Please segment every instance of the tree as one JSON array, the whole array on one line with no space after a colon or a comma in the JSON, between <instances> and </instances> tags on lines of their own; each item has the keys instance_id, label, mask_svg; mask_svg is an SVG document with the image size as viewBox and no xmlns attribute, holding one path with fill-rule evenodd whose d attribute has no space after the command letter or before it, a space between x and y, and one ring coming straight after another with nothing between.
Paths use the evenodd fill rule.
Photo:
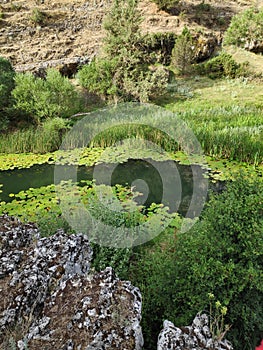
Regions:
<instances>
[{"instance_id":1,"label":"tree","mask_svg":"<svg viewBox=\"0 0 263 350\"><path fill-rule=\"evenodd\" d=\"M99 94L107 99L111 99L128 101L130 100L145 101L164 90L168 79L168 74L162 66L151 70L156 60L154 55L150 55L145 51L140 30L140 26L142 19L141 15L137 8L138 0L115 0L109 13L104 22L104 27L107 33L104 41L103 52L101 56L97 58L88 66L84 66L79 73L79 78L82 85L89 90Z\"/></svg>"},{"instance_id":2,"label":"tree","mask_svg":"<svg viewBox=\"0 0 263 350\"><path fill-rule=\"evenodd\" d=\"M0 57L0 130L6 128L8 123L8 109L12 104L12 98L11 93L15 85L14 76L15 78L15 72L12 66L12 65L7 59Z\"/></svg>"},{"instance_id":3,"label":"tree","mask_svg":"<svg viewBox=\"0 0 263 350\"><path fill-rule=\"evenodd\" d=\"M189 73L191 65L193 61L195 54L195 47L193 38L188 28L186 27L185 26L180 36L178 36L177 40L176 40L174 48L172 52L172 65L173 65L178 69L180 73L184 75L184 74Z\"/></svg>"}]
</instances>

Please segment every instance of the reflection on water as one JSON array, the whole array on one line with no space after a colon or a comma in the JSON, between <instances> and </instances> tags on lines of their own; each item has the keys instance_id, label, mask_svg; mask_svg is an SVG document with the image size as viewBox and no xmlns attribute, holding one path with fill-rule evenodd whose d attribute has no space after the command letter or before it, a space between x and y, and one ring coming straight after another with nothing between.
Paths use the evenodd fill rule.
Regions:
<instances>
[{"instance_id":1,"label":"reflection on water","mask_svg":"<svg viewBox=\"0 0 263 350\"><path fill-rule=\"evenodd\" d=\"M203 186L205 186L205 181L203 176L204 170L198 166L191 166L181 165L173 161L158 162L151 160L130 160L125 163L119 164L102 164L91 167L80 166L77 170L77 180L89 180L96 179L97 185L102 183L110 185L118 184L131 187L135 191L141 192L141 196L136 197L137 203L148 207L151 203L162 203L170 208L171 211L177 211L183 215L186 213L193 195L193 172L196 180L194 188L195 194L198 199L198 192L203 193ZM2 189L4 193L0 193L0 200L8 202L14 198L9 197L9 193L17 193L22 190L26 190L31 187L36 188L54 183L54 169L55 165L43 164L45 165L36 165L28 169L19 169L0 172L0 181L3 185ZM64 166L60 166L59 170L63 177L68 180L68 173L72 173L72 166ZM191 214L194 217L194 208Z\"/></svg>"}]
</instances>

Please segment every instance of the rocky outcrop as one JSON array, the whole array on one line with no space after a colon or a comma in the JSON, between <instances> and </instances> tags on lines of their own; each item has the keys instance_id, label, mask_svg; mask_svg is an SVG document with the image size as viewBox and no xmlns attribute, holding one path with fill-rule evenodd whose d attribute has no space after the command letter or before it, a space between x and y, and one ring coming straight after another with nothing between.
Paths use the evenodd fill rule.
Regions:
<instances>
[{"instance_id":1,"label":"rocky outcrop","mask_svg":"<svg viewBox=\"0 0 263 350\"><path fill-rule=\"evenodd\" d=\"M11 341L20 349L86 349L142 349L143 341L140 324L141 314L141 298L140 291L129 282L121 281L116 277L111 267L99 273L91 273L90 267L92 256L92 251L87 236L81 234L67 235L61 230L51 237L40 238L37 228L31 224L23 224L4 215L0 219L0 288L1 293L0 306L0 348L7 348Z\"/></svg>"},{"instance_id":2,"label":"rocky outcrop","mask_svg":"<svg viewBox=\"0 0 263 350\"><path fill-rule=\"evenodd\" d=\"M244 47L247 50L254 53L258 54L262 54L263 52L263 40L251 40L253 41L249 41L245 42Z\"/></svg>"},{"instance_id":3,"label":"rocky outcrop","mask_svg":"<svg viewBox=\"0 0 263 350\"><path fill-rule=\"evenodd\" d=\"M67 76L68 78L72 78L77 72L80 67L91 62L92 57L82 56L84 57L74 57L55 60L43 61L43 62L27 64L19 65L15 67L15 70L20 73L29 72L33 73L35 76L43 78L46 74L47 69L54 68L58 70L63 76Z\"/></svg>"},{"instance_id":4,"label":"rocky outcrop","mask_svg":"<svg viewBox=\"0 0 263 350\"><path fill-rule=\"evenodd\" d=\"M177 328L172 322L165 320L163 326L164 327L159 336L158 341L157 350L166 350L170 349L175 350L233 350L232 345L226 340L220 340L214 339L210 331L209 326L209 317L205 314L198 314L193 321L192 325L187 327Z\"/></svg>"}]
</instances>

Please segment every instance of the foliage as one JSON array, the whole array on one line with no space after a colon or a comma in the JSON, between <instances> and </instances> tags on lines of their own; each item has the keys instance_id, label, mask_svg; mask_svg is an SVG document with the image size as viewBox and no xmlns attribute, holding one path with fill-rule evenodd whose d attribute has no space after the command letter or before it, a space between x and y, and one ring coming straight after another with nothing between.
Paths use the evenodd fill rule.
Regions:
<instances>
[{"instance_id":1,"label":"foliage","mask_svg":"<svg viewBox=\"0 0 263 350\"><path fill-rule=\"evenodd\" d=\"M203 63L196 67L199 74L204 74L213 79L225 77L236 78L234 77L245 76L248 74L247 67L247 63L238 64L229 53L221 52L220 54Z\"/></svg>"},{"instance_id":2,"label":"foliage","mask_svg":"<svg viewBox=\"0 0 263 350\"><path fill-rule=\"evenodd\" d=\"M46 13L43 12L36 8L33 8L31 12L31 14L30 18L33 23L41 25L42 24L43 24L47 16Z\"/></svg>"},{"instance_id":3,"label":"foliage","mask_svg":"<svg viewBox=\"0 0 263 350\"><path fill-rule=\"evenodd\" d=\"M80 110L80 98L74 87L67 78L62 76L56 69L48 69L47 72L46 79L36 78L32 73L17 74L15 80L16 86L12 93L15 100L15 108L24 111L34 122L39 123L46 118L60 117L64 118L69 117Z\"/></svg>"},{"instance_id":4,"label":"foliage","mask_svg":"<svg viewBox=\"0 0 263 350\"><path fill-rule=\"evenodd\" d=\"M141 45L144 47L144 51L151 55L155 52L157 62L165 65L169 65L171 61L171 57L172 51L176 41L177 35L171 32L160 32L156 33L149 33L144 36L141 40Z\"/></svg>"},{"instance_id":5,"label":"foliage","mask_svg":"<svg viewBox=\"0 0 263 350\"><path fill-rule=\"evenodd\" d=\"M57 150L61 144L63 136L67 129L67 125L65 119L57 117L52 119L50 118L46 120L41 124L36 127L32 126L26 129L22 130L18 130L4 134L0 135L0 153L27 153L25 152L42 153L51 152Z\"/></svg>"},{"instance_id":6,"label":"foliage","mask_svg":"<svg viewBox=\"0 0 263 350\"><path fill-rule=\"evenodd\" d=\"M180 0L151 0L156 3L160 9L164 10L168 10L174 7L175 7L175 5L179 3Z\"/></svg>"},{"instance_id":7,"label":"foliage","mask_svg":"<svg viewBox=\"0 0 263 350\"><path fill-rule=\"evenodd\" d=\"M226 333L227 333L231 326L225 324L225 318L227 311L227 307L222 305L220 301L213 302L215 297L213 293L208 293L209 301L210 299L209 314L209 318L210 322L209 323L210 333L211 333L214 340L220 341L224 338Z\"/></svg>"},{"instance_id":8,"label":"foliage","mask_svg":"<svg viewBox=\"0 0 263 350\"><path fill-rule=\"evenodd\" d=\"M146 344L146 349L152 349L156 339L151 340L152 334L158 334L163 319L168 319L172 321L178 326L189 324L198 311L209 309L206 295L211 292L229 309L225 319L226 323L232 325L227 338L232 341L235 349L240 350L246 350L253 349L262 336L263 322L262 318L263 306L262 266L263 260L263 203L262 199L263 187L262 178L251 179L241 174L233 183L229 183L227 191L212 197L200 221L195 224L190 231L183 233L177 233L175 237L167 238L152 246L146 245L138 251L131 275L132 283L138 286L143 294L143 325Z\"/></svg>"},{"instance_id":9,"label":"foliage","mask_svg":"<svg viewBox=\"0 0 263 350\"><path fill-rule=\"evenodd\" d=\"M227 45L234 45L244 47L246 42L261 41L263 36L263 10L258 11L254 9L248 9L242 13L237 15L232 18L231 23L228 29L225 34L224 41L223 43Z\"/></svg>"},{"instance_id":10,"label":"foliage","mask_svg":"<svg viewBox=\"0 0 263 350\"><path fill-rule=\"evenodd\" d=\"M0 57L0 130L4 130L7 126L8 120L8 108L11 107L12 102L12 98L11 93L15 86L14 77L15 79L15 72L12 66L12 65L7 59Z\"/></svg>"},{"instance_id":11,"label":"foliage","mask_svg":"<svg viewBox=\"0 0 263 350\"><path fill-rule=\"evenodd\" d=\"M182 35L179 35L175 43L174 50L173 48L172 54L171 65L178 69L179 72L184 75L184 74L189 73L191 69L191 65L193 62L195 54L195 46L193 38L188 28L186 27L185 26L181 34Z\"/></svg>"},{"instance_id":12,"label":"foliage","mask_svg":"<svg viewBox=\"0 0 263 350\"><path fill-rule=\"evenodd\" d=\"M90 91L100 94L106 99L118 101L123 100L128 101L133 100L145 102L157 94L163 93L168 79L168 72L161 67L151 67L157 60L154 54L148 54L145 50L139 27L142 20L140 13L137 8L138 0L129 0L125 1L115 0L112 7L104 22L104 27L107 34L104 42L103 55L95 60L89 67L84 67L79 73L80 81L82 85Z\"/></svg>"},{"instance_id":13,"label":"foliage","mask_svg":"<svg viewBox=\"0 0 263 350\"><path fill-rule=\"evenodd\" d=\"M113 77L115 73L117 66L117 60L115 59L109 60L101 58L97 58L88 65L84 65L78 73L78 77L81 85L89 90L89 91L94 92L102 97L107 99L110 96L116 94L118 90L117 86L114 81Z\"/></svg>"}]
</instances>

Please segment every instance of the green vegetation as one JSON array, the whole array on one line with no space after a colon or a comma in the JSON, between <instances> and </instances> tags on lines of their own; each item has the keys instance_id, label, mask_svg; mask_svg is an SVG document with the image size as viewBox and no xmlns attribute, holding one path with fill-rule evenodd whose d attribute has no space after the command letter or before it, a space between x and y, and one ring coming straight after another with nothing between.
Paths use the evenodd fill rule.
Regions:
<instances>
[{"instance_id":1,"label":"green vegetation","mask_svg":"<svg viewBox=\"0 0 263 350\"><path fill-rule=\"evenodd\" d=\"M67 125L64 119L57 117L52 119L50 118L45 121L37 127L32 126L26 129L20 130L15 131L11 133L7 133L0 136L0 153L25 153L29 152L36 153L44 153L51 152L56 150L60 147L62 140L64 134L67 129Z\"/></svg>"},{"instance_id":2,"label":"green vegetation","mask_svg":"<svg viewBox=\"0 0 263 350\"><path fill-rule=\"evenodd\" d=\"M4 58L0 57L0 131L7 128L8 123L9 119L9 108L11 107L12 103L12 98L11 93L15 86L15 82L14 80L15 76L15 72L10 62Z\"/></svg>"},{"instance_id":3,"label":"green vegetation","mask_svg":"<svg viewBox=\"0 0 263 350\"><path fill-rule=\"evenodd\" d=\"M262 334L263 291L262 284L263 240L262 231L263 227L262 204L263 183L260 179L251 180L240 174L236 181L228 185L227 191L220 195L212 197L200 221L189 231L185 233L173 233L168 231L156 242L151 242L136 249L136 254L129 273L133 283L141 289L144 298L143 309L143 328L147 349L153 349L156 342L152 335L157 336L164 319L172 320L177 325L189 324L198 311L203 310L209 312L208 293L212 293L229 309L224 321L232 327L226 337L233 342L234 349L253 349Z\"/></svg>"},{"instance_id":4,"label":"green vegetation","mask_svg":"<svg viewBox=\"0 0 263 350\"><path fill-rule=\"evenodd\" d=\"M104 22L104 27L107 33L107 35L104 41L103 55L95 59L92 64L83 67L78 74L81 84L90 91L99 94L104 98L108 100L121 101L119 100L129 101L133 100L137 101L146 102L150 99L161 94L164 90L168 80L168 73L161 65L153 66L157 60L153 52L150 56L141 45L142 37L139 27L142 20L140 13L137 8L138 0L128 0L125 2L119 0L115 0L111 9Z\"/></svg>"},{"instance_id":5,"label":"green vegetation","mask_svg":"<svg viewBox=\"0 0 263 350\"><path fill-rule=\"evenodd\" d=\"M20 111L22 111L34 122L38 124L45 118L61 117L63 118L70 117L81 109L80 98L78 94L68 78L64 77L55 69L48 69L45 80L43 79L34 77L32 73L16 74L15 81L16 85L12 93L15 100L14 107Z\"/></svg>"},{"instance_id":6,"label":"green vegetation","mask_svg":"<svg viewBox=\"0 0 263 350\"><path fill-rule=\"evenodd\" d=\"M214 57L206 62L197 66L196 67L197 72L202 75L206 75L211 78L214 79L225 77L235 78L240 76L244 77L249 75L248 63L238 64L229 53L221 52L219 55Z\"/></svg>"},{"instance_id":7,"label":"green vegetation","mask_svg":"<svg viewBox=\"0 0 263 350\"><path fill-rule=\"evenodd\" d=\"M189 125L198 139L203 149L205 154L218 158L222 158L255 164L262 164L263 160L262 128L263 122L262 112L263 106L263 101L260 97L261 93L262 85L255 83L250 83L246 79L234 80L221 80L214 82L206 78L196 78L177 84L177 91L165 99L160 100L158 103L173 111ZM181 94L178 94L178 90L192 92L192 97L188 98ZM255 96L259 97L255 102Z\"/></svg>"},{"instance_id":8,"label":"green vegetation","mask_svg":"<svg viewBox=\"0 0 263 350\"><path fill-rule=\"evenodd\" d=\"M36 8L33 8L31 12L30 18L31 20L34 24L43 25L47 16L46 13L43 12Z\"/></svg>"},{"instance_id":9,"label":"green vegetation","mask_svg":"<svg viewBox=\"0 0 263 350\"><path fill-rule=\"evenodd\" d=\"M176 4L178 4L180 0L153 0L153 2L155 2L158 6L160 9L164 10L168 10L176 6Z\"/></svg>"},{"instance_id":10,"label":"green vegetation","mask_svg":"<svg viewBox=\"0 0 263 350\"><path fill-rule=\"evenodd\" d=\"M247 43L255 41L261 41L263 36L263 12L261 9L260 11L253 9L248 9L242 13L237 15L233 17L230 25L228 29L225 34L224 40L224 44L229 45L234 45L242 47Z\"/></svg>"},{"instance_id":11,"label":"green vegetation","mask_svg":"<svg viewBox=\"0 0 263 350\"><path fill-rule=\"evenodd\" d=\"M187 27L185 27L182 32L177 38L173 49L172 54L171 64L183 75L184 75L191 72L191 64L193 63L195 54L195 46L193 38L191 34L191 33Z\"/></svg>"},{"instance_id":12,"label":"green vegetation","mask_svg":"<svg viewBox=\"0 0 263 350\"><path fill-rule=\"evenodd\" d=\"M113 241L117 239L117 229L134 228L132 239L136 240L136 227L154 218L155 227L169 218L170 224L158 237L136 248L111 248L92 243L94 254L93 266L99 270L111 265L121 278L131 280L143 293L143 318L142 323L146 350L156 348L156 339L164 319L169 319L179 326L189 324L197 312L203 310L212 316L210 328L215 337L221 337L226 331L236 350L251 350L262 336L263 292L262 282L263 228L263 97L261 76L252 75L246 63L237 63L232 56L224 51L203 63L194 64L194 39L186 27L178 38L172 33L142 35L140 28L142 18L137 6L138 0L115 0L104 23L106 34L102 54L80 70L77 77L82 86L77 88L53 69L47 71L46 79L35 78L32 74L16 74L10 62L0 57L0 170L29 167L35 164L51 163L55 164L92 165L99 162L122 163L131 158L149 158L157 160L176 159L184 164L199 163L210 168L214 179L233 180L227 183L227 190L219 195L212 195L200 218L188 232L180 232L182 218L159 205L153 204L148 208L134 204L132 189L118 185L113 187L114 198L120 201L121 210L115 212L102 205L95 192L100 187L89 181L80 182L78 199L66 192L71 200L69 210L81 203L97 218L108 225L108 230L96 223L89 233L95 236L101 232ZM11 203L0 202L0 212L20 217L24 221L36 221L43 235L52 235L59 227L71 234L73 230L62 214L59 195L53 185L10 194ZM114 107L109 118L98 120L96 114L89 113L82 133L74 134L65 141L68 151L58 151L64 137L74 124L88 111L99 108L100 104L93 106L84 105L85 88L111 104L123 101L150 101L165 108L155 108L154 117L149 113L137 115L134 107L132 115L128 114L125 123L117 125ZM234 17L224 39L224 43L243 47L245 42L259 40L263 37L262 11L249 10ZM170 127L171 135L178 120L184 120L199 141L207 158L183 153L182 145L162 130L163 125ZM164 10L172 10L179 1L155 1ZM32 21L37 24L44 24L43 14L33 10ZM211 11L210 5L202 1L195 8L197 12ZM168 153L147 149L147 140L161 147ZM85 136L92 132L95 136L87 146ZM66 190L66 183L61 183L61 188ZM246 170L242 175L239 171L240 167ZM71 116L82 111L82 115Z\"/></svg>"}]
</instances>

